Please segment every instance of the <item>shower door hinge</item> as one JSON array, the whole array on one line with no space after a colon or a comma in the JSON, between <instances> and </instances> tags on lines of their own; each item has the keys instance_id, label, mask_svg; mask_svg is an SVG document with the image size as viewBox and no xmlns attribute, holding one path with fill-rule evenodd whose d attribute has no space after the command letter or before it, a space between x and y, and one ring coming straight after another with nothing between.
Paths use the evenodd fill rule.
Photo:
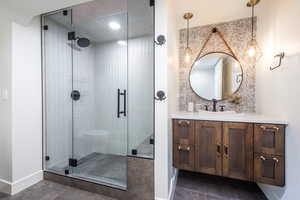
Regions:
<instances>
[{"instance_id":1,"label":"shower door hinge","mask_svg":"<svg viewBox=\"0 0 300 200\"><path fill-rule=\"evenodd\" d=\"M76 36L74 31L72 32L68 32L68 39L69 41L74 40L76 40Z\"/></svg>"},{"instance_id":2,"label":"shower door hinge","mask_svg":"<svg viewBox=\"0 0 300 200\"><path fill-rule=\"evenodd\" d=\"M150 0L150 7L151 7L155 6L155 0Z\"/></svg>"},{"instance_id":3,"label":"shower door hinge","mask_svg":"<svg viewBox=\"0 0 300 200\"><path fill-rule=\"evenodd\" d=\"M69 161L69 166L73 167L77 167L77 159L70 158Z\"/></svg>"},{"instance_id":4,"label":"shower door hinge","mask_svg":"<svg viewBox=\"0 0 300 200\"><path fill-rule=\"evenodd\" d=\"M49 29L48 25L44 25L43 28L43 30L48 30Z\"/></svg>"},{"instance_id":5,"label":"shower door hinge","mask_svg":"<svg viewBox=\"0 0 300 200\"><path fill-rule=\"evenodd\" d=\"M136 149L132 149L132 155L137 155L138 154L138 150Z\"/></svg>"},{"instance_id":6,"label":"shower door hinge","mask_svg":"<svg viewBox=\"0 0 300 200\"><path fill-rule=\"evenodd\" d=\"M154 144L154 138L151 138L149 142L150 144Z\"/></svg>"},{"instance_id":7,"label":"shower door hinge","mask_svg":"<svg viewBox=\"0 0 300 200\"><path fill-rule=\"evenodd\" d=\"M45 156L45 160L48 161L50 160L50 156Z\"/></svg>"}]
</instances>

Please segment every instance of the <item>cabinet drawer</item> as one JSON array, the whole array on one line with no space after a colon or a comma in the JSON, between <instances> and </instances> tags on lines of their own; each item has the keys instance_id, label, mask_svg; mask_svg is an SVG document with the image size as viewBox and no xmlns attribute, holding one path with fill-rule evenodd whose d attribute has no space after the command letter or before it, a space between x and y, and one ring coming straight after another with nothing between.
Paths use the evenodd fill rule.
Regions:
<instances>
[{"instance_id":1,"label":"cabinet drawer","mask_svg":"<svg viewBox=\"0 0 300 200\"><path fill-rule=\"evenodd\" d=\"M261 154L255 154L254 165L254 178L256 182L261 183L275 185L280 186L284 186L285 182L284 178L285 176L285 172L284 167L285 169L284 162L284 157L280 156L276 156Z\"/></svg>"},{"instance_id":2,"label":"cabinet drawer","mask_svg":"<svg viewBox=\"0 0 300 200\"><path fill-rule=\"evenodd\" d=\"M174 150L174 167L180 169L185 170L194 171L195 167L195 149L193 145L188 145L176 144L173 146Z\"/></svg>"},{"instance_id":3,"label":"cabinet drawer","mask_svg":"<svg viewBox=\"0 0 300 200\"><path fill-rule=\"evenodd\" d=\"M260 153L274 155L284 155L285 131L285 126L283 125L279 125L261 124L257 124L255 125L254 134L254 150L256 153Z\"/></svg>"},{"instance_id":4,"label":"cabinet drawer","mask_svg":"<svg viewBox=\"0 0 300 200\"><path fill-rule=\"evenodd\" d=\"M194 138L195 140L194 131L194 121L190 120L174 120L173 122L174 140L174 144L181 144L190 145L194 145Z\"/></svg>"}]
</instances>

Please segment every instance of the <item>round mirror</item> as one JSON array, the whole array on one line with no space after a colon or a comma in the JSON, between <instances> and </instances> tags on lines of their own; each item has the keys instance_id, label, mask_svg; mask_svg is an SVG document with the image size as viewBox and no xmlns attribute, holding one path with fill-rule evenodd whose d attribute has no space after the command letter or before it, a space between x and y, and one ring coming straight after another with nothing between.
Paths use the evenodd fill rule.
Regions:
<instances>
[{"instance_id":1,"label":"round mirror","mask_svg":"<svg viewBox=\"0 0 300 200\"><path fill-rule=\"evenodd\" d=\"M242 67L239 61L232 56L228 54L224 53L210 53L196 60L192 67L190 74L190 84L194 92L199 96L207 100L211 100L214 99L219 100L223 100L227 98L231 95L237 92L240 87L242 83L243 78L243 74Z\"/></svg>"}]
</instances>

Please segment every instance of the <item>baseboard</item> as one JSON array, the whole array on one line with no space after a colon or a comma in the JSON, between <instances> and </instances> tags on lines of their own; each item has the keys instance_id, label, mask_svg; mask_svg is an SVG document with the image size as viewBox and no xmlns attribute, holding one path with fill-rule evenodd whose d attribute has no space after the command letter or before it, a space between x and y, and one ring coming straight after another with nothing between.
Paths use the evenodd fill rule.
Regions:
<instances>
[{"instance_id":1,"label":"baseboard","mask_svg":"<svg viewBox=\"0 0 300 200\"><path fill-rule=\"evenodd\" d=\"M259 187L265 195L269 200L280 200L280 198L275 195L272 191L267 191L269 190L262 185L263 184L258 184Z\"/></svg>"},{"instance_id":2,"label":"baseboard","mask_svg":"<svg viewBox=\"0 0 300 200\"><path fill-rule=\"evenodd\" d=\"M11 183L6 181L2 179L0 179L0 192L3 193L7 194L11 194Z\"/></svg>"},{"instance_id":3,"label":"baseboard","mask_svg":"<svg viewBox=\"0 0 300 200\"><path fill-rule=\"evenodd\" d=\"M27 188L43 180L43 170L38 171L26 177L20 179L16 181L11 184L11 195L17 194L18 193Z\"/></svg>"},{"instance_id":4,"label":"baseboard","mask_svg":"<svg viewBox=\"0 0 300 200\"><path fill-rule=\"evenodd\" d=\"M173 200L175 195L175 191L177 183L178 171L179 170L175 169L175 172L170 182L170 189L169 193L168 198L160 198L156 197L155 200Z\"/></svg>"},{"instance_id":5,"label":"baseboard","mask_svg":"<svg viewBox=\"0 0 300 200\"><path fill-rule=\"evenodd\" d=\"M20 179L12 183L7 181L3 180L0 179L0 192L6 193L7 194L14 195L31 186L43 180L43 171L41 170L39 171L34 173L30 175Z\"/></svg>"},{"instance_id":6,"label":"baseboard","mask_svg":"<svg viewBox=\"0 0 300 200\"><path fill-rule=\"evenodd\" d=\"M175 191L177 183L178 171L176 168L175 171L174 175L171 180L170 186L170 190L168 200L173 200L175 195Z\"/></svg>"}]
</instances>

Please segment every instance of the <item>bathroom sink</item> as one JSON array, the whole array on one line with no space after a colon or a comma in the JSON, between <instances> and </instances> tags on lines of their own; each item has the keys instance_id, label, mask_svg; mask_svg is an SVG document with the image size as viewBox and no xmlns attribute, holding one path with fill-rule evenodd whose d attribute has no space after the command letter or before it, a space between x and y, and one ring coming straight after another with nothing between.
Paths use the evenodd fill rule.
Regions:
<instances>
[{"instance_id":1,"label":"bathroom sink","mask_svg":"<svg viewBox=\"0 0 300 200\"><path fill-rule=\"evenodd\" d=\"M216 112L202 110L197 112L199 113L197 114L204 115L227 115L238 116L242 116L245 114L243 113L238 113L234 111L230 111Z\"/></svg>"}]
</instances>

